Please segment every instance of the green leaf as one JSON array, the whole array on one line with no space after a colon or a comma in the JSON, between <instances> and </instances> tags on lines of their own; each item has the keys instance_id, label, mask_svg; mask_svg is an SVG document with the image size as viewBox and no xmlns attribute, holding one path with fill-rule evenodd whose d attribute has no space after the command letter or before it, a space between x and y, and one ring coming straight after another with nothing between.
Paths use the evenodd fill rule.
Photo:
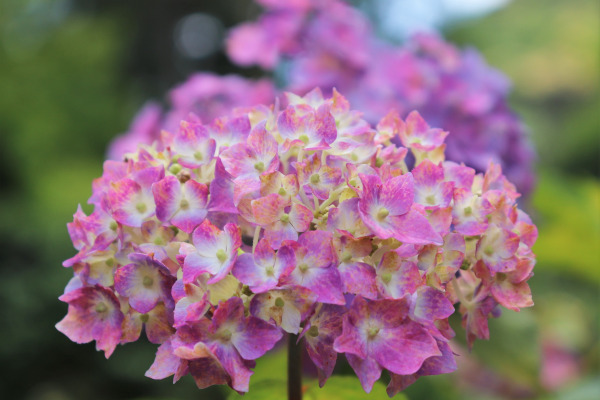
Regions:
<instances>
[{"instance_id":1,"label":"green leaf","mask_svg":"<svg viewBox=\"0 0 600 400\"><path fill-rule=\"evenodd\" d=\"M389 399L386 392L384 383L376 382L372 390L369 394L365 393L357 377L355 376L332 376L326 383L323 388L319 388L317 381L312 382L305 393L304 400L380 400ZM408 400L404 394L400 393L393 399L404 400Z\"/></svg>"},{"instance_id":2,"label":"green leaf","mask_svg":"<svg viewBox=\"0 0 600 400\"><path fill-rule=\"evenodd\" d=\"M303 400L380 400L389 399L386 393L385 386L383 383L377 381L370 393L366 394L356 376L333 376L327 382L323 388L319 388L317 380L311 380L303 383ZM238 400L243 398L245 400L283 400L287 399L287 382L284 380L272 379L270 380L264 380L252 384L248 393L243 396L233 392L228 396L227 400ZM393 399L404 400L408 400L404 394L400 393Z\"/></svg>"}]
</instances>

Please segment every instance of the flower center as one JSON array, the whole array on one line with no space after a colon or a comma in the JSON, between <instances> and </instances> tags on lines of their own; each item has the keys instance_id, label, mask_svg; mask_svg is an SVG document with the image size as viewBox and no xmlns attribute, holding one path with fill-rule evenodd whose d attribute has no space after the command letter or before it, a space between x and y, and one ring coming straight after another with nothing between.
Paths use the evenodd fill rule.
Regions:
<instances>
[{"instance_id":1,"label":"flower center","mask_svg":"<svg viewBox=\"0 0 600 400\"><path fill-rule=\"evenodd\" d=\"M271 266L269 266L265 268L265 274L270 277L273 277L274 275L274 268Z\"/></svg>"},{"instance_id":2,"label":"flower center","mask_svg":"<svg viewBox=\"0 0 600 400\"><path fill-rule=\"evenodd\" d=\"M432 205L436 204L435 203L435 197L434 195L430 195L428 196L427 196L425 200L427 204Z\"/></svg>"},{"instance_id":3,"label":"flower center","mask_svg":"<svg viewBox=\"0 0 600 400\"><path fill-rule=\"evenodd\" d=\"M224 330L220 332L220 337L222 340L223 341L229 341L231 338L232 334L230 330L226 329L224 329Z\"/></svg>"},{"instance_id":4,"label":"flower center","mask_svg":"<svg viewBox=\"0 0 600 400\"><path fill-rule=\"evenodd\" d=\"M154 282L153 278L149 276L144 276L142 283L144 287L148 288L152 286Z\"/></svg>"},{"instance_id":5,"label":"flower center","mask_svg":"<svg viewBox=\"0 0 600 400\"><path fill-rule=\"evenodd\" d=\"M185 210L189 208L189 201L188 203L187 199L182 199L180 203L180 208L183 210Z\"/></svg>"},{"instance_id":6,"label":"flower center","mask_svg":"<svg viewBox=\"0 0 600 400\"><path fill-rule=\"evenodd\" d=\"M149 319L149 315L147 314L142 314L140 317L140 321L143 323L147 323Z\"/></svg>"},{"instance_id":7,"label":"flower center","mask_svg":"<svg viewBox=\"0 0 600 400\"><path fill-rule=\"evenodd\" d=\"M309 268L307 264L305 263L301 263L298 267L301 273L305 273L308 269Z\"/></svg>"},{"instance_id":8,"label":"flower center","mask_svg":"<svg viewBox=\"0 0 600 400\"><path fill-rule=\"evenodd\" d=\"M310 182L313 184L318 184L320 181L320 177L319 175L315 173L316 174L312 174L310 178Z\"/></svg>"},{"instance_id":9,"label":"flower center","mask_svg":"<svg viewBox=\"0 0 600 400\"><path fill-rule=\"evenodd\" d=\"M470 206L466 206L468 207L465 207L463 211L464 211L464 215L468 217L468 216L472 215L472 208Z\"/></svg>"},{"instance_id":10,"label":"flower center","mask_svg":"<svg viewBox=\"0 0 600 400\"><path fill-rule=\"evenodd\" d=\"M221 262L223 262L227 259L227 255L225 251L223 249L219 249L216 254L217 259Z\"/></svg>"},{"instance_id":11,"label":"flower center","mask_svg":"<svg viewBox=\"0 0 600 400\"><path fill-rule=\"evenodd\" d=\"M308 144L309 140L309 137L305 134L303 134L299 136L299 138L304 144Z\"/></svg>"},{"instance_id":12,"label":"flower center","mask_svg":"<svg viewBox=\"0 0 600 400\"><path fill-rule=\"evenodd\" d=\"M196 151L198 152L195 152L193 156L194 156L194 158L198 161L202 161L203 159L203 155L200 151Z\"/></svg>"},{"instance_id":13,"label":"flower center","mask_svg":"<svg viewBox=\"0 0 600 400\"><path fill-rule=\"evenodd\" d=\"M392 275L390 273L386 272L381 275L381 279L385 284L389 284L391 281Z\"/></svg>"},{"instance_id":14,"label":"flower center","mask_svg":"<svg viewBox=\"0 0 600 400\"><path fill-rule=\"evenodd\" d=\"M371 340L375 338L378 334L380 330L380 328L378 327L369 327L367 331L368 338Z\"/></svg>"},{"instance_id":15,"label":"flower center","mask_svg":"<svg viewBox=\"0 0 600 400\"><path fill-rule=\"evenodd\" d=\"M278 194L282 196L286 195L287 193L287 191L282 187L278 190Z\"/></svg>"},{"instance_id":16,"label":"flower center","mask_svg":"<svg viewBox=\"0 0 600 400\"><path fill-rule=\"evenodd\" d=\"M307 335L311 337L316 337L319 335L319 331L317 326L313 325L314 326L311 326L307 332Z\"/></svg>"},{"instance_id":17,"label":"flower center","mask_svg":"<svg viewBox=\"0 0 600 400\"><path fill-rule=\"evenodd\" d=\"M265 166L263 162L261 161L259 161L254 164L254 168L259 172L263 172L265 170Z\"/></svg>"},{"instance_id":18,"label":"flower center","mask_svg":"<svg viewBox=\"0 0 600 400\"><path fill-rule=\"evenodd\" d=\"M137 204L136 205L136 210L141 214L146 212L147 208L146 204L141 202Z\"/></svg>"},{"instance_id":19,"label":"flower center","mask_svg":"<svg viewBox=\"0 0 600 400\"><path fill-rule=\"evenodd\" d=\"M118 226L117 222L113 220L113 221L110 222L109 227L110 230L115 231L117 230Z\"/></svg>"},{"instance_id":20,"label":"flower center","mask_svg":"<svg viewBox=\"0 0 600 400\"><path fill-rule=\"evenodd\" d=\"M381 207L383 208L380 208L377 214L377 219L381 221L383 221L389 214L389 210L385 209L387 208Z\"/></svg>"},{"instance_id":21,"label":"flower center","mask_svg":"<svg viewBox=\"0 0 600 400\"><path fill-rule=\"evenodd\" d=\"M285 223L289 222L289 216L288 214L285 214L281 215L281 219L280 217L281 222Z\"/></svg>"},{"instance_id":22,"label":"flower center","mask_svg":"<svg viewBox=\"0 0 600 400\"><path fill-rule=\"evenodd\" d=\"M105 313L108 309L108 308L104 302L98 302L95 307L95 311L98 313Z\"/></svg>"},{"instance_id":23,"label":"flower center","mask_svg":"<svg viewBox=\"0 0 600 400\"><path fill-rule=\"evenodd\" d=\"M489 246L484 249L484 254L489 257L493 255L494 253L494 249L491 247Z\"/></svg>"},{"instance_id":24,"label":"flower center","mask_svg":"<svg viewBox=\"0 0 600 400\"><path fill-rule=\"evenodd\" d=\"M279 308L282 308L285 304L284 300L280 297L277 297L275 300L275 306Z\"/></svg>"}]
</instances>

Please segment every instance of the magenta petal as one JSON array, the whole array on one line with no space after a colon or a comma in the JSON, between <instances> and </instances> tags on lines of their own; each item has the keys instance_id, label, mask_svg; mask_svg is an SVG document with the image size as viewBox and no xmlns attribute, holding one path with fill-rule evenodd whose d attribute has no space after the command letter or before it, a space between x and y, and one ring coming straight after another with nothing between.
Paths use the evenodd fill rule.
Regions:
<instances>
[{"instance_id":1,"label":"magenta petal","mask_svg":"<svg viewBox=\"0 0 600 400\"><path fill-rule=\"evenodd\" d=\"M248 318L248 322L244 330L233 335L232 342L242 357L247 360L253 360L262 356L276 344L280 340L283 335L279 329L268 323L252 316Z\"/></svg>"},{"instance_id":2,"label":"magenta petal","mask_svg":"<svg viewBox=\"0 0 600 400\"><path fill-rule=\"evenodd\" d=\"M248 366L240 356L236 349L232 346L215 346L214 354L231 378L231 387L238 392L247 392L249 388L249 382L250 378L253 373Z\"/></svg>"},{"instance_id":3,"label":"magenta petal","mask_svg":"<svg viewBox=\"0 0 600 400\"><path fill-rule=\"evenodd\" d=\"M263 283L263 277L259 275L258 267L256 265L254 261L254 255L247 253L238 256L232 270L232 274L239 280L244 284L248 285L251 289Z\"/></svg>"},{"instance_id":4,"label":"magenta petal","mask_svg":"<svg viewBox=\"0 0 600 400\"><path fill-rule=\"evenodd\" d=\"M507 308L518 312L520 308L529 307L533 306L532 296L530 287L526 281L514 284L508 280L503 280L494 283L491 288L492 296L502 305Z\"/></svg>"},{"instance_id":5,"label":"magenta petal","mask_svg":"<svg viewBox=\"0 0 600 400\"><path fill-rule=\"evenodd\" d=\"M398 393L402 391L415 382L418 378L417 374L401 375L390 373L391 379L387 387L386 392L390 398L394 396Z\"/></svg>"},{"instance_id":6,"label":"magenta petal","mask_svg":"<svg viewBox=\"0 0 600 400\"><path fill-rule=\"evenodd\" d=\"M339 272L334 266L326 268L311 268L309 273L305 274L301 283L301 285L309 289L317 295L317 301L324 303L333 304L344 305L346 302L343 292L343 286Z\"/></svg>"},{"instance_id":7,"label":"magenta petal","mask_svg":"<svg viewBox=\"0 0 600 400\"><path fill-rule=\"evenodd\" d=\"M233 275L243 283L248 285L254 293L262 293L276 287L282 275L289 275L295 264L295 259L293 251L289 247L284 246L279 249L276 256L269 243L268 240L262 239L258 244L253 255L247 253L239 256L232 270Z\"/></svg>"},{"instance_id":8,"label":"magenta petal","mask_svg":"<svg viewBox=\"0 0 600 400\"><path fill-rule=\"evenodd\" d=\"M144 190L138 183L130 179L126 178L112 183L108 198L112 211L112 215L115 220L125 225L135 227L140 227L145 219L153 215L155 211L155 206L153 197L151 191Z\"/></svg>"},{"instance_id":9,"label":"magenta petal","mask_svg":"<svg viewBox=\"0 0 600 400\"><path fill-rule=\"evenodd\" d=\"M309 229L311 223L313 218L313 214L311 210L304 206L299 204L293 204L290 211L289 216L290 225L298 232L304 232Z\"/></svg>"},{"instance_id":10,"label":"magenta petal","mask_svg":"<svg viewBox=\"0 0 600 400\"><path fill-rule=\"evenodd\" d=\"M306 342L306 347L308 355L315 364L319 371L319 384L321 388L332 373L336 363L337 353L333 347L334 340L342 333L342 327L343 315L345 311L344 307L328 304L324 304L319 307L317 312L311 317L303 332L303 336Z\"/></svg>"},{"instance_id":11,"label":"magenta petal","mask_svg":"<svg viewBox=\"0 0 600 400\"><path fill-rule=\"evenodd\" d=\"M367 357L368 353L367 344L358 329L356 329L355 324L359 323L357 315L353 315L347 314L344 319L343 324L343 333L334 340L334 349L339 353L347 353L355 355L363 359ZM355 299L352 306L354 309L355 305L356 299Z\"/></svg>"},{"instance_id":12,"label":"magenta petal","mask_svg":"<svg viewBox=\"0 0 600 400\"><path fill-rule=\"evenodd\" d=\"M69 303L69 312L60 322L56 324L56 328L76 343L86 343L96 339L96 349L104 351L108 359L121 339L121 327L124 316L121 311L119 301L110 289L97 285L93 287L84 287L68 293L60 297L60 300Z\"/></svg>"},{"instance_id":13,"label":"magenta petal","mask_svg":"<svg viewBox=\"0 0 600 400\"><path fill-rule=\"evenodd\" d=\"M316 262L308 267L328 267L335 259L335 254L332 243L332 239L333 237L331 232L323 231L310 231L301 235L297 242L299 244L307 249L306 255Z\"/></svg>"},{"instance_id":14,"label":"magenta petal","mask_svg":"<svg viewBox=\"0 0 600 400\"><path fill-rule=\"evenodd\" d=\"M388 298L399 299L407 295L414 293L417 288L423 284L419 270L416 264L410 261L403 261L396 252L387 252L383 257L380 264L377 269L377 285L382 296Z\"/></svg>"},{"instance_id":15,"label":"magenta petal","mask_svg":"<svg viewBox=\"0 0 600 400\"><path fill-rule=\"evenodd\" d=\"M211 284L220 280L230 272L237 257L237 250L241 245L241 237L240 228L234 224L230 223L226 224L222 231L206 220L193 231L193 241L194 245L191 248L182 246L181 249L186 251L183 268L184 282L189 283L193 282L200 274L207 272L214 276L207 283Z\"/></svg>"},{"instance_id":16,"label":"magenta petal","mask_svg":"<svg viewBox=\"0 0 600 400\"><path fill-rule=\"evenodd\" d=\"M370 358L363 359L347 352L346 357L350 365L355 372L365 392L370 393L374 384L381 376L382 369L378 363L374 359Z\"/></svg>"},{"instance_id":17,"label":"magenta petal","mask_svg":"<svg viewBox=\"0 0 600 400\"><path fill-rule=\"evenodd\" d=\"M203 222L207 214L207 208L208 188L203 184L190 179L183 186L183 201L179 204L176 214L172 216L171 223L178 228L189 234L193 231L196 226Z\"/></svg>"},{"instance_id":18,"label":"magenta petal","mask_svg":"<svg viewBox=\"0 0 600 400\"><path fill-rule=\"evenodd\" d=\"M278 145L275 139L266 129L266 121L263 121L255 126L250 133L247 140L247 146L253 153L260 156L260 158L267 157L270 159L274 158L277 154L278 150Z\"/></svg>"},{"instance_id":19,"label":"magenta petal","mask_svg":"<svg viewBox=\"0 0 600 400\"><path fill-rule=\"evenodd\" d=\"M405 389L416 381L419 376L424 376L444 374L454 372L457 368L455 357L447 342L437 341L439 349L443 355L439 356L435 356L427 358L417 373L406 375L401 375L390 373L391 379L386 391L391 398Z\"/></svg>"},{"instance_id":20,"label":"magenta petal","mask_svg":"<svg viewBox=\"0 0 600 400\"><path fill-rule=\"evenodd\" d=\"M381 191L380 204L386 208L389 211L390 215L401 215L406 213L409 211L414 199L414 182L412 174L408 173L390 179L383 183L383 187Z\"/></svg>"},{"instance_id":21,"label":"magenta petal","mask_svg":"<svg viewBox=\"0 0 600 400\"><path fill-rule=\"evenodd\" d=\"M404 243L419 244L433 244L441 246L443 241L439 234L433 229L427 218L422 215L413 209L411 209L406 214L392 217L388 217L394 228L394 238Z\"/></svg>"},{"instance_id":22,"label":"magenta petal","mask_svg":"<svg viewBox=\"0 0 600 400\"><path fill-rule=\"evenodd\" d=\"M416 298L411 306L411 317L417 321L421 322L432 323L436 320L447 318L455 312L454 307L450 301L446 297L443 293L433 288L425 286L418 289L417 291Z\"/></svg>"},{"instance_id":23,"label":"magenta petal","mask_svg":"<svg viewBox=\"0 0 600 400\"><path fill-rule=\"evenodd\" d=\"M148 315L148 320L145 324L145 331L149 342L157 344L165 342L174 332L173 325L173 319L172 310L168 309L163 303L159 303Z\"/></svg>"},{"instance_id":24,"label":"magenta petal","mask_svg":"<svg viewBox=\"0 0 600 400\"><path fill-rule=\"evenodd\" d=\"M115 290L122 296L127 297L131 306L137 311L143 314L148 312L153 309L160 300L166 301L170 301L170 293L174 278L164 274L169 271L162 264L148 257L137 259L132 259L133 263L124 266L118 269L115 274Z\"/></svg>"},{"instance_id":25,"label":"magenta petal","mask_svg":"<svg viewBox=\"0 0 600 400\"><path fill-rule=\"evenodd\" d=\"M275 225L274 229L270 230L266 230L264 234L264 238L269 241L274 248L279 248L284 241L295 241L298 237L298 233L291 224L278 224L279 226Z\"/></svg>"},{"instance_id":26,"label":"magenta petal","mask_svg":"<svg viewBox=\"0 0 600 400\"><path fill-rule=\"evenodd\" d=\"M376 274L375 270L371 265L360 262L356 262L352 263L343 263L339 265L338 269L341 275L344 288L344 292L360 295L369 299L376 299L378 295L377 291L376 280L375 282Z\"/></svg>"},{"instance_id":27,"label":"magenta petal","mask_svg":"<svg viewBox=\"0 0 600 400\"><path fill-rule=\"evenodd\" d=\"M382 182L380 177L376 175L364 174L359 174L360 179L362 183L363 187L362 193L360 197L359 205L359 209L360 209L367 213L371 205L377 203L380 197L382 188Z\"/></svg>"},{"instance_id":28,"label":"magenta petal","mask_svg":"<svg viewBox=\"0 0 600 400\"><path fill-rule=\"evenodd\" d=\"M425 360L421 368L418 372L419 376L424 376L444 374L454 372L457 368L455 356L448 343L438 340L437 342L439 349L441 352L441 356L434 356Z\"/></svg>"},{"instance_id":29,"label":"magenta petal","mask_svg":"<svg viewBox=\"0 0 600 400\"><path fill-rule=\"evenodd\" d=\"M231 383L231 379L229 375L218 360L211 356L209 357L200 358L188 361L188 369L196 384L199 389L204 389L213 385L222 385Z\"/></svg>"},{"instance_id":30,"label":"magenta petal","mask_svg":"<svg viewBox=\"0 0 600 400\"><path fill-rule=\"evenodd\" d=\"M255 219L258 224L264 227L273 223L279 219L284 208L288 204L288 200L277 194L274 193L258 199L252 200L252 211Z\"/></svg>"},{"instance_id":31,"label":"magenta petal","mask_svg":"<svg viewBox=\"0 0 600 400\"><path fill-rule=\"evenodd\" d=\"M173 350L170 341L166 341L158 348L154 362L145 374L146 377L157 380L166 378L177 373L181 366L182 360L173 354Z\"/></svg>"},{"instance_id":32,"label":"magenta petal","mask_svg":"<svg viewBox=\"0 0 600 400\"><path fill-rule=\"evenodd\" d=\"M385 339L373 344L372 355L380 365L394 373L405 375L411 374L417 372L427 358L435 356L441 355L435 340L421 325L406 318L401 325L390 329L382 335Z\"/></svg>"},{"instance_id":33,"label":"magenta petal","mask_svg":"<svg viewBox=\"0 0 600 400\"><path fill-rule=\"evenodd\" d=\"M302 287L296 286L283 289L275 289L264 293L260 293L254 296L250 304L250 311L251 315L273 324L290 333L297 334L299 331L301 323L307 318L313 307L316 297L311 291Z\"/></svg>"},{"instance_id":34,"label":"magenta petal","mask_svg":"<svg viewBox=\"0 0 600 400\"><path fill-rule=\"evenodd\" d=\"M234 184L231 175L226 171L220 158L217 157L215 167L215 177L210 184L210 200L208 206L208 210L212 212L223 212L237 214L238 211L233 202Z\"/></svg>"},{"instance_id":35,"label":"magenta petal","mask_svg":"<svg viewBox=\"0 0 600 400\"><path fill-rule=\"evenodd\" d=\"M357 296L353 301L349 311L344 318L342 334L334 341L334 349L338 352L344 352L351 356L349 360L359 376L368 374L363 367L362 362L366 362L370 368L378 369L382 367L387 369L394 373L406 375L416 372L427 358L441 354L433 337L419 324L407 318L408 306L406 299L396 300L383 300L369 301ZM371 380L364 378L362 380L370 387Z\"/></svg>"},{"instance_id":36,"label":"magenta petal","mask_svg":"<svg viewBox=\"0 0 600 400\"><path fill-rule=\"evenodd\" d=\"M179 180L175 176L171 175L152 185L152 190L156 206L156 215L159 220L167 223L179 208L179 204L182 199Z\"/></svg>"}]
</instances>

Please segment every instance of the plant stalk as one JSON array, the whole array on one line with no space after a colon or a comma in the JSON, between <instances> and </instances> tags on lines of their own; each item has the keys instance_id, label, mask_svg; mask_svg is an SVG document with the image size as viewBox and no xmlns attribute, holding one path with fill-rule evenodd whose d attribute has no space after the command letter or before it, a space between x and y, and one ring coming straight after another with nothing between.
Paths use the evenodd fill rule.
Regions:
<instances>
[{"instance_id":1,"label":"plant stalk","mask_svg":"<svg viewBox=\"0 0 600 400\"><path fill-rule=\"evenodd\" d=\"M302 400L302 392L301 388L302 384L301 343L296 343L299 336L290 334L288 337L288 400Z\"/></svg>"}]
</instances>

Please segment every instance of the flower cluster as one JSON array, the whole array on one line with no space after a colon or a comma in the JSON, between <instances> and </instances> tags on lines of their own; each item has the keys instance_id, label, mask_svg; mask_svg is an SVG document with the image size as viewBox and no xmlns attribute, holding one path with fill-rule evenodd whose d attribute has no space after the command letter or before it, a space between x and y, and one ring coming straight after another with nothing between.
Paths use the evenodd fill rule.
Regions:
<instances>
[{"instance_id":1,"label":"flower cluster","mask_svg":"<svg viewBox=\"0 0 600 400\"><path fill-rule=\"evenodd\" d=\"M500 72L489 67L474 49L461 51L432 34L418 34L400 47L378 38L365 15L341 0L256 0L266 9L257 21L243 24L232 30L227 45L228 52L233 61L241 65L258 65L267 70L276 70L282 77L286 90L303 94L317 86L327 94L334 88L345 94L355 107L364 112L367 120L373 124L394 107L403 117L413 110L418 110L427 121L454 133L447 141L446 155L451 160L464 163L484 172L490 160L502 165L508 177L523 192L529 192L534 182L532 167L534 156L525 128L507 105L509 82Z\"/></svg>"},{"instance_id":2,"label":"flower cluster","mask_svg":"<svg viewBox=\"0 0 600 400\"><path fill-rule=\"evenodd\" d=\"M468 167L444 159L446 131L429 127L416 111L403 120L393 111L372 128L336 90L326 99L317 88L303 97L287 93L285 105L243 109L204 125L195 118L182 120L176 132L163 131L160 140L126 155L124 161L105 161L103 176L94 181L90 216L78 210L67 227L78 253L63 264L75 272L61 299L69 305L68 314L56 327L78 344L95 340L98 349L110 356L117 345L138 340L143 329L149 341L161 345L146 376L156 379L191 374L200 388L215 384L227 384L240 393L247 391L255 360L274 346L286 332L302 338L309 356L318 369L321 386L332 373L339 353L343 353L368 393L385 368L392 378L387 390L391 397L421 376L453 372L457 365L448 343L454 334L447 321L457 305L469 340L489 337L487 318L498 315L498 304L514 310L533 305L527 282L535 261L531 250L538 230L514 202L519 195L494 163L483 175Z\"/></svg>"},{"instance_id":3,"label":"flower cluster","mask_svg":"<svg viewBox=\"0 0 600 400\"><path fill-rule=\"evenodd\" d=\"M140 110L126 133L118 137L112 142L108 151L108 158L115 160L121 159L124 154L136 151L139 144L151 144L160 138L160 133L163 129L172 132L177 130L182 119L187 119L192 112L196 118L211 122L214 118L229 114L232 109L272 103L275 97L275 89L273 83L268 79L252 80L234 75L220 76L208 73L199 73L192 76L184 83L172 89L169 95L171 109L165 113L157 103L151 102L147 104Z\"/></svg>"},{"instance_id":4,"label":"flower cluster","mask_svg":"<svg viewBox=\"0 0 600 400\"><path fill-rule=\"evenodd\" d=\"M396 109L403 118L412 110L418 110L426 120L454 134L447 141L446 154L449 160L466 163L480 172L485 171L490 160L502 166L507 176L525 195L532 189L535 178L533 172L534 151L524 126L508 105L509 82L500 72L489 67L475 49L460 50L435 35L419 33L402 46L394 45L378 38L365 15L340 0L257 0L266 10L257 21L243 24L231 30L227 43L227 51L233 62L241 66L257 65L268 71L275 71L284 92L305 93L317 86L330 96L334 87L345 94L355 107L361 109L369 122L375 123L391 109ZM143 108L128 132L112 144L109 156L117 160L124 152L134 150L137 143L151 143L158 138L161 129L175 130L180 119L193 112L203 120L210 121L236 107L245 107L272 102L276 93L274 82L267 78L255 81L232 75L221 77L206 73L198 73L172 91L170 97L171 109L164 117L156 104Z\"/></svg>"}]
</instances>

